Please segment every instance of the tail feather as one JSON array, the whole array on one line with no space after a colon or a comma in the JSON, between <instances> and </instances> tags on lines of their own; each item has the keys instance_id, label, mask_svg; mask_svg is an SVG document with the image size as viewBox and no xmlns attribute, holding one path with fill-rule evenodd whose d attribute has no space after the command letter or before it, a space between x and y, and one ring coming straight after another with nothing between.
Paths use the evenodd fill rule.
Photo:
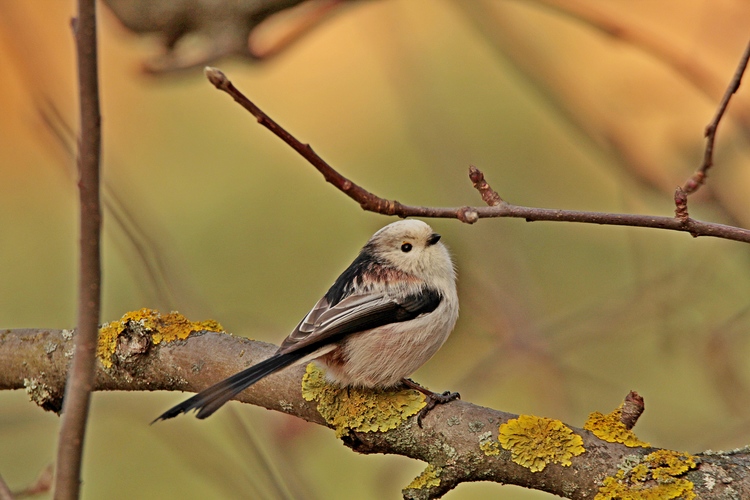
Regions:
<instances>
[{"instance_id":1,"label":"tail feather","mask_svg":"<svg viewBox=\"0 0 750 500\"><path fill-rule=\"evenodd\" d=\"M196 418L203 419L211 415L228 401L248 387L265 377L292 364L305 356L305 352L298 351L293 353L277 354L230 377L221 381L179 404L171 408L155 419L152 423L172 418L192 410L198 410Z\"/></svg>"}]
</instances>

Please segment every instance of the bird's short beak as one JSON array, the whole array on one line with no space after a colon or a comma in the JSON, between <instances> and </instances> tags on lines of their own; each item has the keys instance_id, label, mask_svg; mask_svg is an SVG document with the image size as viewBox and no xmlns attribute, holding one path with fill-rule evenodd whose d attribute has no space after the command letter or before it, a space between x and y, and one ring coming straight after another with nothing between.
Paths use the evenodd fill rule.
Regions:
<instances>
[{"instance_id":1,"label":"bird's short beak","mask_svg":"<svg viewBox=\"0 0 750 500\"><path fill-rule=\"evenodd\" d=\"M428 247L435 244L440 240L441 236L440 234L434 233L430 235L430 236L427 240Z\"/></svg>"}]
</instances>

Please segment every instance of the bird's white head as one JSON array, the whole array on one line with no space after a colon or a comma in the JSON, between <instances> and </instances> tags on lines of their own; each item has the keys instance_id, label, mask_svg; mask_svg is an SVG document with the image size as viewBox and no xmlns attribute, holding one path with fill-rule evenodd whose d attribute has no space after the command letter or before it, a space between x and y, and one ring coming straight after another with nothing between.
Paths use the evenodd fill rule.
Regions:
<instances>
[{"instance_id":1,"label":"bird's white head","mask_svg":"<svg viewBox=\"0 0 750 500\"><path fill-rule=\"evenodd\" d=\"M384 227L375 233L367 244L373 254L397 269L412 275L426 282L439 282L443 284L455 282L455 269L449 253L444 244L440 241L441 237L425 222L413 219L408 219L392 223Z\"/></svg>"}]
</instances>

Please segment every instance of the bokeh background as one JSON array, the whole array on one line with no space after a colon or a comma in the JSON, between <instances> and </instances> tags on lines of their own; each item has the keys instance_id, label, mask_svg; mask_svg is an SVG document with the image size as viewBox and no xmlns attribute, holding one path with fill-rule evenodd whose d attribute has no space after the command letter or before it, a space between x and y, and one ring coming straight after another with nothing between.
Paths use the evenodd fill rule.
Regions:
<instances>
[{"instance_id":1,"label":"bokeh background","mask_svg":"<svg viewBox=\"0 0 750 500\"><path fill-rule=\"evenodd\" d=\"M594 0L374 0L342 2L290 46L261 62L229 57L214 62L257 104L351 179L383 197L420 205L482 205L466 176L469 163L477 165L505 200L527 206L668 215L673 211L672 192L700 165L704 144L702 135L749 39L750 4L742 0L611 0L605 3ZM461 319L449 342L414 378L436 390L459 390L465 400L511 412L549 416L580 427L590 411L612 411L632 388L644 396L647 408L635 430L655 446L694 452L743 446L750 442L750 246L656 230L497 219L466 226L454 220L430 221L454 253L460 275ZM200 68L151 76L143 72L144 62L159 59L159 35L136 35L100 4L100 46L105 198L103 322L140 307L178 310L194 320L215 318L234 334L278 343L326 290L372 232L393 219L364 212L204 78ZM247 405L232 404L207 421L184 418L149 426L154 417L185 396L177 393L95 393L84 461L84 498L237 498L392 499L425 465L397 456L357 456L335 439L332 431ZM0 327L72 327L75 321L77 201L74 149L77 123L74 46L69 27L74 1L2 1L0 12ZM720 128L714 167L707 186L689 200L695 218L750 227L750 89L744 84ZM14 490L24 489L54 458L59 419L31 404L23 390L0 394L0 474ZM546 494L493 484L466 484L445 498L549 498ZM311 15L300 10L262 26L269 43ZM199 55L213 38L201 33L186 42Z\"/></svg>"}]
</instances>

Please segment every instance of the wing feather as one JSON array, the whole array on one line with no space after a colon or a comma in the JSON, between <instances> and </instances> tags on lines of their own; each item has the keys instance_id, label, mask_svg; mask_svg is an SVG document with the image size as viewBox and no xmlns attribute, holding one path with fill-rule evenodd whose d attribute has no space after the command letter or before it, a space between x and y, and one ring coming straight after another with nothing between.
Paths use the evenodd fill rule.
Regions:
<instances>
[{"instance_id":1,"label":"wing feather","mask_svg":"<svg viewBox=\"0 0 750 500\"><path fill-rule=\"evenodd\" d=\"M348 335L365 331L392 323L406 321L435 310L442 300L441 295L435 291L424 287L416 293L393 299L383 294L367 293L350 295L333 306L326 307L327 301L324 297L283 342L277 353L285 354L315 345L315 349L331 343L339 341Z\"/></svg>"}]
</instances>

